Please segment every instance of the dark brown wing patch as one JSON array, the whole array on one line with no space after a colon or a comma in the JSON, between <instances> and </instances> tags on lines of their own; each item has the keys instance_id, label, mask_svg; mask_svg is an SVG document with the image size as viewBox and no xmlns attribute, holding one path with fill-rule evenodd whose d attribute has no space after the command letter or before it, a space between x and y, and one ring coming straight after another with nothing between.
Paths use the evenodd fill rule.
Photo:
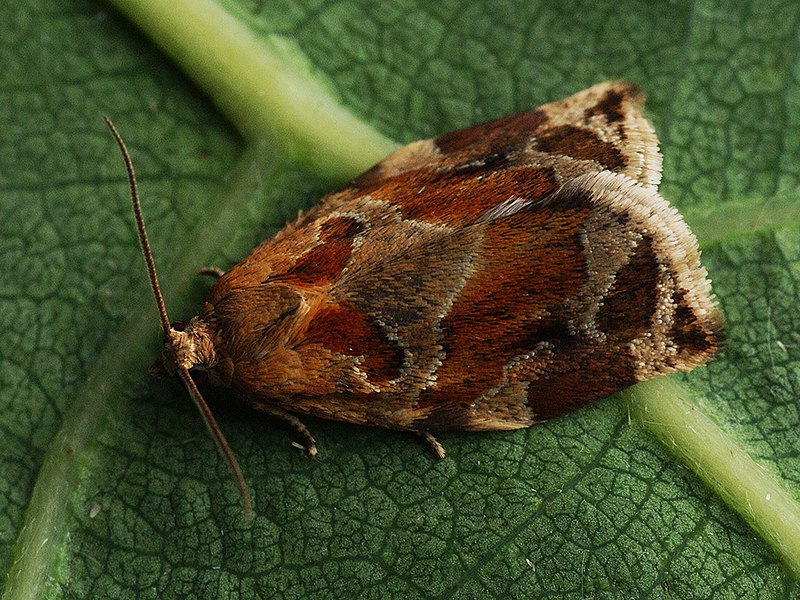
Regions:
<instances>
[{"instance_id":1,"label":"dark brown wing patch","mask_svg":"<svg viewBox=\"0 0 800 600\"><path fill-rule=\"evenodd\" d=\"M660 279L661 265L655 253L649 236L643 236L627 263L618 270L606 295L602 300L596 317L598 329L612 339L630 340L651 329L651 320L657 309L658 295L655 291Z\"/></svg>"},{"instance_id":2,"label":"dark brown wing patch","mask_svg":"<svg viewBox=\"0 0 800 600\"><path fill-rule=\"evenodd\" d=\"M353 307L345 305L330 305L317 312L306 331L304 343L319 344L328 350L339 355L357 357L361 367L365 370L368 381L374 384L381 384L398 377L403 363L404 352L387 338L385 332L365 313Z\"/></svg>"},{"instance_id":3,"label":"dark brown wing patch","mask_svg":"<svg viewBox=\"0 0 800 600\"><path fill-rule=\"evenodd\" d=\"M543 152L570 157L579 160L588 160L598 162L603 168L617 172L622 172L627 164L626 159L614 143L603 141L596 134L589 130L568 125L562 125L548 129L535 139L535 148Z\"/></svg>"},{"instance_id":4,"label":"dark brown wing patch","mask_svg":"<svg viewBox=\"0 0 800 600\"><path fill-rule=\"evenodd\" d=\"M511 151L518 151L526 146L532 134L548 121L548 116L544 111L537 109L507 116L491 121L459 130L434 138L435 145L442 153L458 155L463 153L475 157L486 157L498 152L507 153Z\"/></svg>"},{"instance_id":5,"label":"dark brown wing patch","mask_svg":"<svg viewBox=\"0 0 800 600\"><path fill-rule=\"evenodd\" d=\"M322 222L319 228L319 243L303 254L299 256L295 264L280 276L272 276L275 281L279 280L301 286L318 286L331 283L339 277L346 265L350 262L353 245L353 238L364 230L363 224L351 217L335 217Z\"/></svg>"},{"instance_id":6,"label":"dark brown wing patch","mask_svg":"<svg viewBox=\"0 0 800 600\"><path fill-rule=\"evenodd\" d=\"M626 98L634 98L641 103L640 94L636 88L622 84L618 87L611 87L604 92L596 104L585 109L584 114L587 121L595 117L604 117L608 123L615 123L624 120L626 111L624 105Z\"/></svg>"}]
</instances>

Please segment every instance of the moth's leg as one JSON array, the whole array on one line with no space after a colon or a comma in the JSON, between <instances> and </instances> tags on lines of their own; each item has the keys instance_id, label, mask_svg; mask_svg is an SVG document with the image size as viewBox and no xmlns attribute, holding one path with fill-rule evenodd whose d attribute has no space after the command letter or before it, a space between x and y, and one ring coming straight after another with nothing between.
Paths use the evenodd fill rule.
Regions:
<instances>
[{"instance_id":1,"label":"moth's leg","mask_svg":"<svg viewBox=\"0 0 800 600\"><path fill-rule=\"evenodd\" d=\"M282 409L276 407L259 404L258 407L259 410L266 413L271 416L281 419L297 431L303 439L303 445L307 454L310 458L314 458L317 454L316 442L313 436L303 423L294 415Z\"/></svg>"},{"instance_id":2,"label":"moth's leg","mask_svg":"<svg viewBox=\"0 0 800 600\"><path fill-rule=\"evenodd\" d=\"M208 275L214 277L218 279L224 275L225 271L219 268L215 267L205 267L198 270L198 274L203 275Z\"/></svg>"},{"instance_id":3,"label":"moth's leg","mask_svg":"<svg viewBox=\"0 0 800 600\"><path fill-rule=\"evenodd\" d=\"M447 455L443 446L430 432L424 431L420 431L418 434L434 455L439 459L445 459Z\"/></svg>"}]
</instances>

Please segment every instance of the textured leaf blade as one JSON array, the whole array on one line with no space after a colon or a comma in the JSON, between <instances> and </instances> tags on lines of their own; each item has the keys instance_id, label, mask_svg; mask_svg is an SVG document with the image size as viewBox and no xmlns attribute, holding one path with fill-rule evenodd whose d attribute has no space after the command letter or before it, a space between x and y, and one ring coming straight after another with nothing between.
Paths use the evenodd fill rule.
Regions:
<instances>
[{"instance_id":1,"label":"textured leaf blade","mask_svg":"<svg viewBox=\"0 0 800 600\"><path fill-rule=\"evenodd\" d=\"M230 395L217 398L218 413L253 486L260 515L251 530L240 526L237 500L226 471L179 388L147 380L135 355L108 381L131 377L128 394L107 399L118 412L102 423L78 457L79 486L67 488L66 508L56 522L58 561L44 566L51 590L79 596L283 596L522 597L545 593L579 596L771 597L796 595L795 586L767 546L725 505L631 421L623 405L612 400L543 426L508 434L444 436L452 458L436 465L407 436L312 421L323 455L311 464L290 450L286 432L251 412L228 407ZM789 490L797 490L796 331L797 229L778 207L797 207L798 128L791 48L797 46L793 4L771 3L751 12L708 3L655 6L633 3L612 8L496 5L380 7L353 2L327 6L269 3L264 14L245 4L226 7L261 37L278 32L304 51L346 108L394 139L410 140L557 98L605 78L622 76L641 83L665 149L665 195L704 221L707 263L731 325L731 342L722 360L685 378L684 385L739 444L776 474ZM215 112L163 57L118 17L80 3L67 12L6 7L4 44L15 58L3 80L1 165L4 293L0 310L3 320L4 477L5 563L12 570L11 556L33 482L42 480L41 460L54 451L53 435L77 421L69 408L113 341L126 339L125 315L132 313L157 329L130 226L119 164L98 116L112 113L131 144L143 184L158 257L177 292L168 297L173 315L187 316L202 298L202 282L192 283L197 237L211 238L205 256L229 262L329 186L307 181L262 147L249 156ZM213 229L221 198L237 199L242 196L235 227Z\"/></svg>"}]
</instances>

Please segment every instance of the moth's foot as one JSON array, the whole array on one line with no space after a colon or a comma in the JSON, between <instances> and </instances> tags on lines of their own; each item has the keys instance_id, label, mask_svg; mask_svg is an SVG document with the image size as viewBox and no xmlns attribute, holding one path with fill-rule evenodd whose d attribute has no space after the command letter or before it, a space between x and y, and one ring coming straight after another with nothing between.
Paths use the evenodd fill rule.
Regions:
<instances>
[{"instance_id":1,"label":"moth's foot","mask_svg":"<svg viewBox=\"0 0 800 600\"><path fill-rule=\"evenodd\" d=\"M444 447L430 432L422 431L417 433L418 434L434 455L441 460L445 459L447 455Z\"/></svg>"},{"instance_id":2,"label":"moth's foot","mask_svg":"<svg viewBox=\"0 0 800 600\"><path fill-rule=\"evenodd\" d=\"M317 450L316 443L313 437L307 430L304 439L304 448L307 456L312 459L317 456Z\"/></svg>"},{"instance_id":3,"label":"moth's foot","mask_svg":"<svg viewBox=\"0 0 800 600\"><path fill-rule=\"evenodd\" d=\"M217 267L205 267L198 270L198 274L211 276L217 279L221 278L224 274L226 272Z\"/></svg>"},{"instance_id":4,"label":"moth's foot","mask_svg":"<svg viewBox=\"0 0 800 600\"><path fill-rule=\"evenodd\" d=\"M259 409L272 416L282 420L294 429L302 437L302 443L294 443L292 444L305 450L306 455L310 458L315 458L317 454L317 448L315 439L306 426L294 415L282 409L275 407L263 406L259 406Z\"/></svg>"}]
</instances>

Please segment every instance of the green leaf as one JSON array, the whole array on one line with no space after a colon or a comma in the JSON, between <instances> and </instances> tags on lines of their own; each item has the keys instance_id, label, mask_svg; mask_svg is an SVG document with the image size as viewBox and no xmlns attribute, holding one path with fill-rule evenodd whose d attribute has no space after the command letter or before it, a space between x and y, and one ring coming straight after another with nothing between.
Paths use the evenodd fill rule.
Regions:
<instances>
[{"instance_id":1,"label":"green leaf","mask_svg":"<svg viewBox=\"0 0 800 600\"><path fill-rule=\"evenodd\" d=\"M78 0L55 7L29 2L1 5L0 260L1 443L0 550L8 598L31 597L443 597L796 597L800 479L797 391L800 374L800 201L800 99L798 61L800 7L788 0L734 5L710 2L430 3L315 2L116 1L166 50L160 50L113 8ZM398 143L409 141L552 100L615 76L640 83L666 155L662 193L680 208L696 231L729 325L729 343L722 358L683 377L654 382L561 419L514 433L442 435L451 457L437 464L406 434L310 420L321 454L312 463L290 447L291 434L222 392L210 398L253 492L258 516L245 525L234 486L185 393L176 385L148 379L145 368L159 347L158 323L133 232L121 161L100 117L112 116L131 148L170 315L182 319L196 311L208 286L195 272L207 264L230 265L296 213Z\"/></svg>"}]
</instances>

